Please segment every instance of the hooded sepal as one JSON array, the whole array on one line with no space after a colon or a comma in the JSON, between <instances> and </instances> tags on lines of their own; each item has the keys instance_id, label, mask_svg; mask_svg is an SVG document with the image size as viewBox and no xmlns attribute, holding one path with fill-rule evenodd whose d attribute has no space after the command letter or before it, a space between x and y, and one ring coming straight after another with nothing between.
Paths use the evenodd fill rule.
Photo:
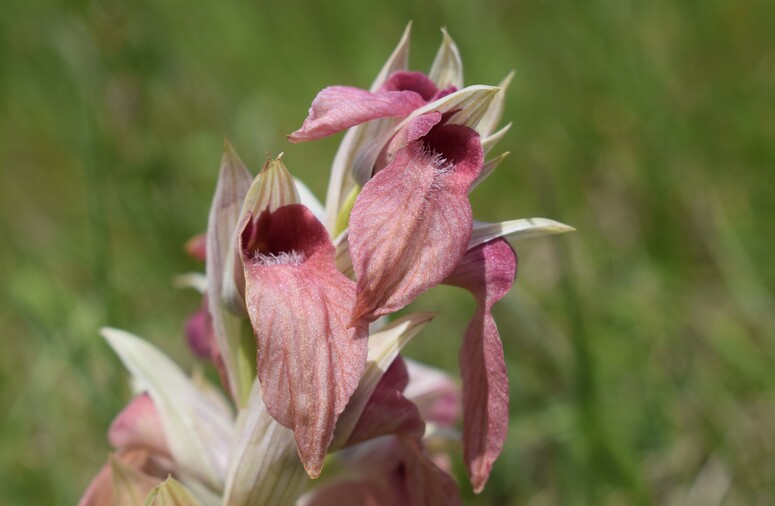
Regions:
<instances>
[{"instance_id":1,"label":"hooded sepal","mask_svg":"<svg viewBox=\"0 0 775 506\"><path fill-rule=\"evenodd\" d=\"M251 358L242 336L242 319L228 310L221 297L225 280L227 263L234 254L233 240L243 202L250 186L252 177L229 143L225 141L225 147L218 182L209 215L206 253L207 293L212 294L208 299L209 308L218 353L212 358L222 370L226 386L239 407L246 403L254 373Z\"/></svg>"},{"instance_id":2,"label":"hooded sepal","mask_svg":"<svg viewBox=\"0 0 775 506\"><path fill-rule=\"evenodd\" d=\"M247 317L247 310L245 304L245 286L244 269L242 264L240 243L241 225L247 220L249 215L257 216L266 211L272 212L282 206L299 203L300 199L294 179L282 161L282 153L277 158L267 160L262 169L256 176L250 186L243 201L231 243L233 253L227 256L222 291L223 300L229 310L243 317Z\"/></svg>"},{"instance_id":3,"label":"hooded sepal","mask_svg":"<svg viewBox=\"0 0 775 506\"><path fill-rule=\"evenodd\" d=\"M445 125L458 125L474 128L485 113L490 103L498 91L496 87L481 85L473 85L443 96L415 110L391 129L385 131L378 139L374 139L366 148L358 151L353 162L352 174L354 181L362 186L371 178L376 162L383 152L386 145L404 129L416 121L420 116L438 113L445 118Z\"/></svg>"},{"instance_id":4,"label":"hooded sepal","mask_svg":"<svg viewBox=\"0 0 775 506\"><path fill-rule=\"evenodd\" d=\"M257 367L264 401L270 414L281 424L293 430L304 467L313 478L319 475L337 420L357 387L367 356L367 329L365 325L351 327L347 325L354 305L355 284L335 269L335 250L326 230L305 206L295 204L282 207L273 212L264 211L257 219L248 221L242 234L242 252L245 269L247 308L258 346Z\"/></svg>"},{"instance_id":5,"label":"hooded sepal","mask_svg":"<svg viewBox=\"0 0 775 506\"><path fill-rule=\"evenodd\" d=\"M475 492L479 493L484 488L495 460L500 453L506 438L508 423L508 379L502 345L497 327L491 313L492 306L509 291L515 278L517 262L515 252L504 239L496 239L468 251L465 257L445 283L464 288L471 292L477 302L477 309L466 330L460 354L460 365L463 382L463 428L464 460Z\"/></svg>"}]
</instances>

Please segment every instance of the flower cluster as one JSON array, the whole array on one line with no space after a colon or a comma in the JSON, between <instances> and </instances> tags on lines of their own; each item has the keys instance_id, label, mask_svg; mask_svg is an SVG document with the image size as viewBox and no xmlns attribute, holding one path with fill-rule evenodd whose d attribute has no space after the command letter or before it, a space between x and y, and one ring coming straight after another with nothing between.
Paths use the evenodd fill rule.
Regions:
<instances>
[{"instance_id":1,"label":"flower cluster","mask_svg":"<svg viewBox=\"0 0 775 506\"><path fill-rule=\"evenodd\" d=\"M446 32L429 74L407 71L409 28L369 90L334 85L319 92L302 127L288 137L291 142L310 141L347 130L333 164L325 207L289 173L281 157L267 162L255 179L227 143L205 236L191 241L189 251L206 262L206 275L188 275L183 280L203 291L203 306L185 326L192 349L217 367L225 394L199 376L189 377L155 347L126 332L105 328L102 333L132 374L139 392L110 427L109 440L115 451L83 496L81 504L225 504L229 505L298 504L317 506L332 504L459 504L458 486L450 475L446 441L460 437L455 430L461 410L463 456L474 491L481 491L504 444L508 422L508 379L500 337L490 310L508 292L516 276L517 258L507 240L567 231L571 228L544 218L488 223L474 221L468 195L506 156L485 158L510 127L497 130L510 75L498 86L464 86L458 49ZM401 357L401 349L434 317L429 313L412 313L390 322L387 317L411 303L420 294L442 283L467 289L478 303L460 347L462 402L457 383L443 373ZM308 481L319 476L327 462L323 483Z\"/></svg>"}]
</instances>

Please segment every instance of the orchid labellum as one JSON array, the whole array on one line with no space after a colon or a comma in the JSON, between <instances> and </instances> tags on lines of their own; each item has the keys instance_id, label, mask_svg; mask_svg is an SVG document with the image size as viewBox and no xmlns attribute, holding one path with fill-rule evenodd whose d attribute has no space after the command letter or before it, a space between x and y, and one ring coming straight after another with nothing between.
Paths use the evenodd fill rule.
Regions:
<instances>
[{"instance_id":1,"label":"orchid labellum","mask_svg":"<svg viewBox=\"0 0 775 506\"><path fill-rule=\"evenodd\" d=\"M179 276L178 283L201 291L203 305L185 324L188 345L220 375L220 389L201 374L188 375L155 346L122 330L104 329L102 334L134 377L135 397L112 425L108 437L114 452L86 490L80 504L223 505L459 505L459 487L452 477L448 441L462 439L463 457L474 492L482 491L505 442L508 424L508 380L502 344L491 310L515 282L517 258L508 240L569 231L570 227L544 218L488 223L475 221L468 195L506 156L486 157L509 128L498 129L510 75L497 86L464 86L462 65L456 45L447 33L428 74L407 70L409 28L369 89L333 85L318 93L302 126L288 137L293 142L311 141L346 131L334 161L325 206L287 170L282 157L268 160L255 178L227 142L206 230L186 245L190 254L206 263L206 273ZM389 316L412 303L419 295L442 283L467 289L477 305L463 336L460 357L462 385L445 373L402 358L401 349L433 319L433 313L412 313L390 320ZM309 479L326 476L321 486ZM462 438L458 429L462 411Z\"/></svg>"}]
</instances>

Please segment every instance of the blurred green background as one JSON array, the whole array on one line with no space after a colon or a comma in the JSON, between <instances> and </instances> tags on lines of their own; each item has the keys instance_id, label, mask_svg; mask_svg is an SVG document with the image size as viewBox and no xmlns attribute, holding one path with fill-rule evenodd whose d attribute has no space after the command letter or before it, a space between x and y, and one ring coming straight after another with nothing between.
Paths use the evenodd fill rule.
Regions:
<instances>
[{"instance_id":1,"label":"blurred green background","mask_svg":"<svg viewBox=\"0 0 775 506\"><path fill-rule=\"evenodd\" d=\"M368 87L409 20L414 20L411 66L428 69L446 25L463 53L467 83L495 83L515 68L504 120L515 124L498 149L512 154L472 196L476 217L485 221L544 215L576 226L576 234L516 243L521 268L513 292L495 307L511 376L510 438L484 493L474 498L466 481L461 481L467 504L572 505L579 504L762 505L775 503L775 261L775 226L775 2L730 0L448 1L255 2L5 0L0 19L0 407L0 504L73 504L107 455L106 427L129 396L126 372L96 332L102 324L125 328L151 340L185 364L191 364L182 337L183 320L199 303L197 294L172 288L173 275L200 268L181 250L186 239L204 229L225 135L255 171L269 152L285 151L288 167L322 197L338 138L291 146L284 137L299 126L316 91L330 83ZM444 313L409 346L411 356L457 372L457 344L474 305L467 294L444 287L422 297L415 307L440 309Z\"/></svg>"}]
</instances>

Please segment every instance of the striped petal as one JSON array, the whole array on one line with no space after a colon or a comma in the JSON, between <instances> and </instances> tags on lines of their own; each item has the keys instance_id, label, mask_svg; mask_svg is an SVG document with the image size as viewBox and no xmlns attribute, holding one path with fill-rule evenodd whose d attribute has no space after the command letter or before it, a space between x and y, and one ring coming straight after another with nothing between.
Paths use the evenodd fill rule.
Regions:
<instances>
[{"instance_id":1,"label":"striped petal","mask_svg":"<svg viewBox=\"0 0 775 506\"><path fill-rule=\"evenodd\" d=\"M460 365L463 382L464 458L475 493L481 492L487 482L493 463L501 451L507 435L508 419L508 379L502 345L497 327L491 313L492 306L508 292L515 278L517 261L514 251L504 239L497 239L470 250L455 271L444 283L468 289L477 301L478 307L466 330L460 354Z\"/></svg>"},{"instance_id":2,"label":"striped petal","mask_svg":"<svg viewBox=\"0 0 775 506\"><path fill-rule=\"evenodd\" d=\"M301 128L291 134L288 138L291 142L300 142L320 139L374 119L406 116L414 110L425 105L426 101L421 95L413 91L381 91L374 93L357 88L344 86L332 86L324 89L318 93Z\"/></svg>"},{"instance_id":3,"label":"striped petal","mask_svg":"<svg viewBox=\"0 0 775 506\"><path fill-rule=\"evenodd\" d=\"M269 412L279 423L293 430L301 459L307 471L313 478L319 475L338 418L358 384L367 356L366 326L348 328L348 318L352 311L355 297L355 284L335 268L334 247L325 228L305 206L295 204L282 207L273 212L266 211L254 221L249 221L242 234L243 261L245 268L247 310L258 345L258 376L261 383L263 398Z\"/></svg>"},{"instance_id":4,"label":"striped petal","mask_svg":"<svg viewBox=\"0 0 775 506\"><path fill-rule=\"evenodd\" d=\"M438 125L440 113L418 117L417 121L407 126L406 145L398 150L392 161L366 184L355 203L350 219L349 234L350 253L358 282L357 302L352 321L372 322L381 316L399 310L424 291L438 284L448 276L463 257L471 235L472 216L466 190L482 168L482 152L478 134L470 128L458 125Z\"/></svg>"}]
</instances>

